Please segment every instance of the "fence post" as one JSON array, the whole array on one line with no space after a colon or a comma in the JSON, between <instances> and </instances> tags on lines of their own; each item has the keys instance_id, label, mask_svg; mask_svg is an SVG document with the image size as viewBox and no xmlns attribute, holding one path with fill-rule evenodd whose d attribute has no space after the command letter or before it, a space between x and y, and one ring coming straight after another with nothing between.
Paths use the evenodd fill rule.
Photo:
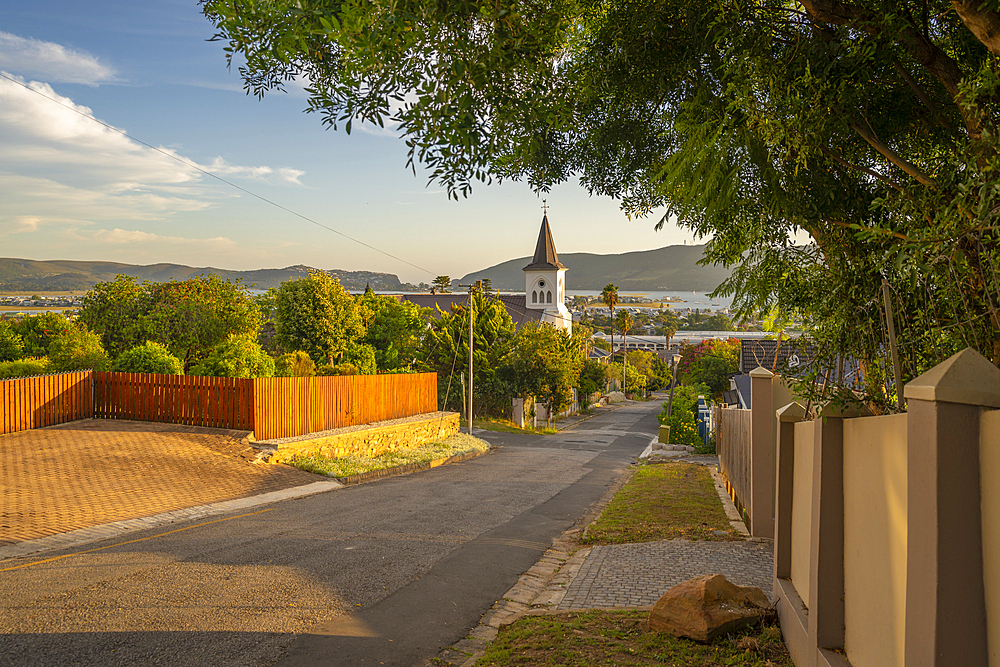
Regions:
<instances>
[{"instance_id":1,"label":"fence post","mask_svg":"<svg viewBox=\"0 0 1000 667\"><path fill-rule=\"evenodd\" d=\"M847 413L829 405L815 422L810 553L809 640L816 647L818 659L824 657L824 649L843 649L845 638L844 568L844 499L843 476L843 419L856 416L856 412ZM838 664L837 655L827 651L826 664Z\"/></svg>"},{"instance_id":2,"label":"fence post","mask_svg":"<svg viewBox=\"0 0 1000 667\"><path fill-rule=\"evenodd\" d=\"M905 385L905 396L908 401L907 546L905 664L932 667L949 665L986 666L988 660L980 485L980 417L983 407L1000 408L1000 370L972 348L966 348Z\"/></svg>"},{"instance_id":3,"label":"fence post","mask_svg":"<svg viewBox=\"0 0 1000 667\"><path fill-rule=\"evenodd\" d=\"M793 402L775 411L778 423L776 490L774 541L774 599L778 598L777 579L791 579L791 538L792 488L794 472L794 443L795 423L803 421L806 409L797 402Z\"/></svg>"},{"instance_id":4,"label":"fence post","mask_svg":"<svg viewBox=\"0 0 1000 667\"><path fill-rule=\"evenodd\" d=\"M774 440L775 410L773 406L772 385L774 374L763 367L758 367L749 373L751 380L751 435L750 458L750 497L747 509L750 520L750 531L754 537L773 537L774 507Z\"/></svg>"}]
</instances>

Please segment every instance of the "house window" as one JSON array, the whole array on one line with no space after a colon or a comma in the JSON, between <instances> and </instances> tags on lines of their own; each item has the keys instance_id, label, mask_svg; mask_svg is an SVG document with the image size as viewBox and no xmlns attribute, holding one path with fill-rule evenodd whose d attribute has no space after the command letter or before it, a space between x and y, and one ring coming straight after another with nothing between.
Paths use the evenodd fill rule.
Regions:
<instances>
[{"instance_id":1,"label":"house window","mask_svg":"<svg viewBox=\"0 0 1000 667\"><path fill-rule=\"evenodd\" d=\"M550 291L548 292L547 293L547 303L552 303L552 292Z\"/></svg>"},{"instance_id":2,"label":"house window","mask_svg":"<svg viewBox=\"0 0 1000 667\"><path fill-rule=\"evenodd\" d=\"M537 292L535 291L533 291L532 296L532 303L537 303Z\"/></svg>"}]
</instances>

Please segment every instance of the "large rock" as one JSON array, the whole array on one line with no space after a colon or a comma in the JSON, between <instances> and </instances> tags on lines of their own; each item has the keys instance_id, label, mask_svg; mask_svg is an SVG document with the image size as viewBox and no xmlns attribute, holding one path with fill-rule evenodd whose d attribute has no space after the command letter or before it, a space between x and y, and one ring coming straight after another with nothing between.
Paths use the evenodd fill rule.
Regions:
<instances>
[{"instance_id":1,"label":"large rock","mask_svg":"<svg viewBox=\"0 0 1000 667\"><path fill-rule=\"evenodd\" d=\"M717 637L754 623L770 609L770 603L765 594L758 587L743 587L730 583L721 573L701 576L674 586L659 599L650 613L648 623L651 630L659 631L708 643Z\"/></svg>"}]
</instances>

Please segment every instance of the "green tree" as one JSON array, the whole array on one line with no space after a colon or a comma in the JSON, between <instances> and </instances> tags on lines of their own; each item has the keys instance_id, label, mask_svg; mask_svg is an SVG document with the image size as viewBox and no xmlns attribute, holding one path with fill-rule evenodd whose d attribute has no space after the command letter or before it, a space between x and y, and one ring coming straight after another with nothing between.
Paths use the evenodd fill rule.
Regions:
<instances>
[{"instance_id":1,"label":"green tree","mask_svg":"<svg viewBox=\"0 0 1000 667\"><path fill-rule=\"evenodd\" d=\"M201 362L191 369L190 375L202 376L241 378L272 377L275 371L274 359L267 354L260 345L255 335L249 334L233 334L220 344Z\"/></svg>"},{"instance_id":2,"label":"green tree","mask_svg":"<svg viewBox=\"0 0 1000 667\"><path fill-rule=\"evenodd\" d=\"M241 282L230 283L212 275L202 275L185 281L171 281L163 283L146 283L144 286L149 295L149 306L142 318L143 329L148 339L163 343L172 353L183 361L187 370L232 336L257 336L263 321L260 309Z\"/></svg>"},{"instance_id":3,"label":"green tree","mask_svg":"<svg viewBox=\"0 0 1000 667\"><path fill-rule=\"evenodd\" d=\"M11 325L5 320L0 320L0 362L19 359L23 356L24 348L24 343L20 336L16 333Z\"/></svg>"},{"instance_id":4,"label":"green tree","mask_svg":"<svg viewBox=\"0 0 1000 667\"><path fill-rule=\"evenodd\" d=\"M607 366L599 361L586 359L581 369L577 387L580 394L581 403L584 408L588 407L591 395L597 392L604 390L607 380Z\"/></svg>"},{"instance_id":5,"label":"green tree","mask_svg":"<svg viewBox=\"0 0 1000 667\"><path fill-rule=\"evenodd\" d=\"M41 375L51 372L48 358L43 357L41 358L30 357L11 361L0 362L0 380Z\"/></svg>"},{"instance_id":6,"label":"green tree","mask_svg":"<svg viewBox=\"0 0 1000 667\"><path fill-rule=\"evenodd\" d=\"M432 291L443 294L451 292L451 278L448 276L441 275L443 276L437 276L432 282Z\"/></svg>"},{"instance_id":7,"label":"green tree","mask_svg":"<svg viewBox=\"0 0 1000 667\"><path fill-rule=\"evenodd\" d=\"M134 277L120 274L114 280L95 284L86 294L83 299L83 304L78 314L78 319L94 331L100 333L103 346L113 357L145 343L144 318L151 308L149 289L148 284L140 284Z\"/></svg>"},{"instance_id":8,"label":"green tree","mask_svg":"<svg viewBox=\"0 0 1000 667\"><path fill-rule=\"evenodd\" d=\"M276 295L276 340L288 350L305 350L317 364L333 365L334 360L340 360L350 345L364 335L364 327L356 300L344 290L339 281L320 271L310 271L309 277L287 282L281 285Z\"/></svg>"},{"instance_id":9,"label":"green tree","mask_svg":"<svg viewBox=\"0 0 1000 667\"><path fill-rule=\"evenodd\" d=\"M183 362L173 355L164 345L152 341L148 341L142 345L135 347L120 354L114 361L110 370L117 372L142 373L170 375L184 375Z\"/></svg>"},{"instance_id":10,"label":"green tree","mask_svg":"<svg viewBox=\"0 0 1000 667\"><path fill-rule=\"evenodd\" d=\"M100 371L105 370L109 363L108 356L103 347L99 336L95 333L88 330L85 324L81 323L77 325L72 325L52 338L48 348L48 353L50 370L56 372L65 372L90 369Z\"/></svg>"},{"instance_id":11,"label":"green tree","mask_svg":"<svg viewBox=\"0 0 1000 667\"><path fill-rule=\"evenodd\" d=\"M204 359L212 349L232 335L257 335L263 320L259 306L239 281L231 283L212 275L202 275L188 280L138 284L134 278L120 275L113 281L97 284L87 293L78 318L101 335L103 344L114 356L149 341L157 342L168 348L173 355L181 359L186 369Z\"/></svg>"},{"instance_id":12,"label":"green tree","mask_svg":"<svg viewBox=\"0 0 1000 667\"><path fill-rule=\"evenodd\" d=\"M508 378L498 371L506 362L514 347L515 326L507 310L495 295L473 293L472 298L474 311L473 332L474 412L489 415L510 415L510 400L515 394ZM461 410L460 374L467 371L469 318L468 307L455 305L447 312L438 309L438 317L430 322L418 353L418 368L438 373L438 387L442 409Z\"/></svg>"},{"instance_id":13,"label":"green tree","mask_svg":"<svg viewBox=\"0 0 1000 667\"><path fill-rule=\"evenodd\" d=\"M22 317L13 322L12 329L23 341L23 352L25 357L39 357L46 356L51 343L58 334L68 331L71 327L71 323L62 315L54 312L48 312L37 315Z\"/></svg>"},{"instance_id":14,"label":"green tree","mask_svg":"<svg viewBox=\"0 0 1000 667\"><path fill-rule=\"evenodd\" d=\"M523 325L515 335L513 352L504 370L519 396L533 396L539 402L547 404L552 412L557 414L569 407L572 402L572 389L579 381L586 357L583 352L579 339L575 339L564 330L545 323L534 322Z\"/></svg>"},{"instance_id":15,"label":"green tree","mask_svg":"<svg viewBox=\"0 0 1000 667\"><path fill-rule=\"evenodd\" d=\"M734 325L731 319L726 315L722 313L716 313L706 318L700 325L701 329L707 331L733 331Z\"/></svg>"},{"instance_id":16,"label":"green tree","mask_svg":"<svg viewBox=\"0 0 1000 667\"><path fill-rule=\"evenodd\" d=\"M377 295L373 292L367 292L358 299L359 312L366 332L359 342L370 346L374 351L376 368L381 372L408 369L412 364L426 324L420 314L420 308L411 302L403 301L388 295Z\"/></svg>"},{"instance_id":17,"label":"green tree","mask_svg":"<svg viewBox=\"0 0 1000 667\"><path fill-rule=\"evenodd\" d=\"M603 289L601 295L601 299L606 306L610 309L610 319L613 324L614 320L614 306L619 302L618 288L612 283L608 283ZM612 361L614 358L614 326L612 325L610 333L611 337L611 345Z\"/></svg>"},{"instance_id":18,"label":"green tree","mask_svg":"<svg viewBox=\"0 0 1000 667\"><path fill-rule=\"evenodd\" d=\"M678 378L684 385L699 385L708 388L707 396L718 398L722 391L729 389L729 374L738 372L739 366L740 343L738 339L718 340L704 340L696 345L682 344L680 352L682 357L678 367Z\"/></svg>"},{"instance_id":19,"label":"green tree","mask_svg":"<svg viewBox=\"0 0 1000 667\"><path fill-rule=\"evenodd\" d=\"M317 374L315 364L306 352L300 350L281 355L275 361L275 377L311 377Z\"/></svg>"},{"instance_id":20,"label":"green tree","mask_svg":"<svg viewBox=\"0 0 1000 667\"><path fill-rule=\"evenodd\" d=\"M674 217L698 236L710 237L705 260L735 266L719 293L733 296L737 313L745 319L775 304L798 309L824 348L875 364L881 347L878 324L876 295L884 278L894 288L911 376L969 343L1000 364L1000 311L996 305L999 238L994 221L1000 190L993 187L1000 164L1000 78L996 63L1000 20L993 4L969 0L804 1L800 4L645 0L583 3L554 0L544 6L387 0L334 4L313 0L282 0L250 4L237 0L206 0L203 9L228 47L227 57L246 60L240 71L249 90L261 95L300 75L312 82L308 106L330 125L398 121L410 151L456 197L477 180L521 177L539 190L576 175L593 192L618 197L632 215L667 206L660 224ZM809 234L812 246L793 245L789 239L797 231Z\"/></svg>"}]
</instances>

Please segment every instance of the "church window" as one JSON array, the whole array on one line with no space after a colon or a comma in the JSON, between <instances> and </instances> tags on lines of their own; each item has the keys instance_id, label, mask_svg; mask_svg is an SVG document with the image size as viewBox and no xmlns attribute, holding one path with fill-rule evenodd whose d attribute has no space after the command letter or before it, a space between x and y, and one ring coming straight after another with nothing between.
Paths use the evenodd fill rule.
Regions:
<instances>
[{"instance_id":1,"label":"church window","mask_svg":"<svg viewBox=\"0 0 1000 667\"><path fill-rule=\"evenodd\" d=\"M547 303L552 303L552 292L550 291L548 292L547 293Z\"/></svg>"},{"instance_id":2,"label":"church window","mask_svg":"<svg viewBox=\"0 0 1000 667\"><path fill-rule=\"evenodd\" d=\"M532 296L532 303L537 303L538 299L537 298L537 292L535 291L533 291Z\"/></svg>"}]
</instances>

